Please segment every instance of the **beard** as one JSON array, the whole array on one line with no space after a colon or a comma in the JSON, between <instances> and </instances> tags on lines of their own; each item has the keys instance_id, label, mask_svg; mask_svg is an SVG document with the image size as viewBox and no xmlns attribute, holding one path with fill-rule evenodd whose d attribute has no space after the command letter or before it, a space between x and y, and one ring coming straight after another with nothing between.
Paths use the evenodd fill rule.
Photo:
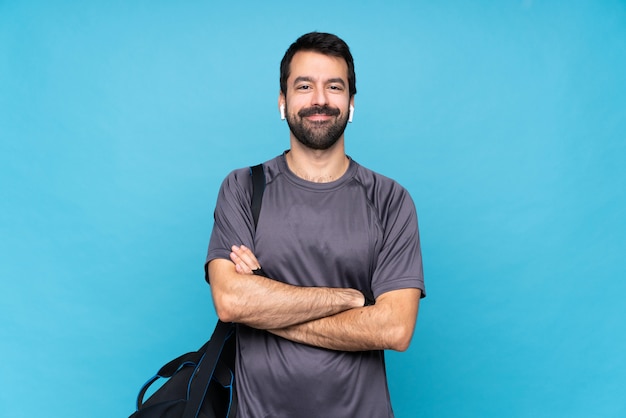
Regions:
<instances>
[{"instance_id":1,"label":"beard","mask_svg":"<svg viewBox=\"0 0 626 418\"><path fill-rule=\"evenodd\" d=\"M332 108L325 105L323 106L314 106L302 109L295 115L291 115L286 108L286 117L288 125L292 133L299 142L310 149L319 150L326 150L330 148L337 142L344 132L348 122L348 118L347 114L340 116L340 112L338 108ZM304 118L313 115L322 115L335 116L334 121L333 119L322 121L311 121Z\"/></svg>"}]
</instances>

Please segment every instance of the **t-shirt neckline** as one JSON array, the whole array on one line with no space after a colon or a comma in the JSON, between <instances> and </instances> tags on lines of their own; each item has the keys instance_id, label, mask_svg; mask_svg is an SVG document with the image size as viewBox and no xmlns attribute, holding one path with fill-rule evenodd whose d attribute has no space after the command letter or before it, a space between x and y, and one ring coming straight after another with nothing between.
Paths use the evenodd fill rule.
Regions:
<instances>
[{"instance_id":1,"label":"t-shirt neckline","mask_svg":"<svg viewBox=\"0 0 626 418\"><path fill-rule=\"evenodd\" d=\"M288 166L286 159L286 155L290 150L286 150L279 158L279 165L280 169L289 181L301 187L316 191L326 191L336 189L341 187L353 178L357 169L357 164L350 156L346 155L349 160L349 166L345 173L339 179L328 182L314 182L303 179L295 174Z\"/></svg>"}]
</instances>

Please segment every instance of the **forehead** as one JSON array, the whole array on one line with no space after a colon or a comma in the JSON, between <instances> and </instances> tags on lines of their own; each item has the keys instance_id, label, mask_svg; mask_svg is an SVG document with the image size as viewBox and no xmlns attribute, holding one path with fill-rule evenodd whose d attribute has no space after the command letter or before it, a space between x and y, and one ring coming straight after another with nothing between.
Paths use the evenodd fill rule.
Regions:
<instances>
[{"instance_id":1,"label":"forehead","mask_svg":"<svg viewBox=\"0 0 626 418\"><path fill-rule=\"evenodd\" d=\"M321 80L335 78L342 78L347 84L348 78L348 69L346 61L343 58L325 55L317 52L309 51L299 51L293 57L290 66L289 82L298 77L308 77Z\"/></svg>"}]
</instances>

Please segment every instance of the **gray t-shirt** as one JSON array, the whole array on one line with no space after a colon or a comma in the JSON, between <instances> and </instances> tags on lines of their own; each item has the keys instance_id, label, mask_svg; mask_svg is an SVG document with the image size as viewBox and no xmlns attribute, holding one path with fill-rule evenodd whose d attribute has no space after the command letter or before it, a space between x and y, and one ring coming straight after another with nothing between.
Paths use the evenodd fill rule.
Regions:
<instances>
[{"instance_id":1,"label":"gray t-shirt","mask_svg":"<svg viewBox=\"0 0 626 418\"><path fill-rule=\"evenodd\" d=\"M220 190L215 211L215 219L206 262L216 258L229 259L231 245L243 244L251 248L269 277L292 285L354 288L375 297L389 291L406 288L419 288L424 292L421 252L415 207L407 191L394 181L364 168L352 160L346 173L336 181L325 183L308 182L294 175L288 168L284 154L264 163L266 183L258 225L255 234L250 206L252 185L249 168L235 170L226 177ZM239 404L238 418L276 417L287 418L324 417L393 417L387 385L383 351L349 352L334 351L291 342L261 330L238 325L236 374Z\"/></svg>"}]
</instances>

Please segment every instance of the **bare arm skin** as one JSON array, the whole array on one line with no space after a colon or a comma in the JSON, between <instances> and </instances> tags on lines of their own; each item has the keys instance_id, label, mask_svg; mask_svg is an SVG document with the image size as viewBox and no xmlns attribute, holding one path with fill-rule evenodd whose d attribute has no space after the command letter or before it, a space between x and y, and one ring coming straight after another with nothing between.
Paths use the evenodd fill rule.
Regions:
<instances>
[{"instance_id":1,"label":"bare arm skin","mask_svg":"<svg viewBox=\"0 0 626 418\"><path fill-rule=\"evenodd\" d=\"M358 290L315 287L300 287L287 284L252 274L251 269L259 266L251 251L245 247L233 246L232 260L216 259L211 261L208 266L214 305L220 319L225 322L236 322L260 329L279 329L333 315L364 304L364 297ZM239 258L238 253L246 260Z\"/></svg>"},{"instance_id":2,"label":"bare arm skin","mask_svg":"<svg viewBox=\"0 0 626 418\"><path fill-rule=\"evenodd\" d=\"M302 323L267 329L272 333L295 342L334 350L349 351L357 351L390 349L398 351L405 351L409 346L415 327L421 294L421 290L410 288L387 292L378 297L375 305L365 307L357 306L339 313L321 317ZM258 262L250 250L245 247L233 247L231 258L235 264L235 269L243 275L252 275L251 269L258 267Z\"/></svg>"},{"instance_id":3,"label":"bare arm skin","mask_svg":"<svg viewBox=\"0 0 626 418\"><path fill-rule=\"evenodd\" d=\"M375 305L353 309L334 315L305 323L268 331L295 342L336 350L349 351L379 350L388 349L399 351L405 351L409 346L415 326L421 293L420 289L403 289L388 292L378 297Z\"/></svg>"}]
</instances>

